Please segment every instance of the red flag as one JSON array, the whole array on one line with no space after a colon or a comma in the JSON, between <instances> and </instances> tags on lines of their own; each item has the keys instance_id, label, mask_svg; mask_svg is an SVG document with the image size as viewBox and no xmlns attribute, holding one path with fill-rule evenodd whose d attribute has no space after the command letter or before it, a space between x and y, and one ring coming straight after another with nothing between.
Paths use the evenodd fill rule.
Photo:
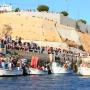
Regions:
<instances>
[{"instance_id":1,"label":"red flag","mask_svg":"<svg viewBox=\"0 0 90 90\"><path fill-rule=\"evenodd\" d=\"M32 56L31 63L31 67L36 68L38 64L38 57L36 56Z\"/></svg>"}]
</instances>

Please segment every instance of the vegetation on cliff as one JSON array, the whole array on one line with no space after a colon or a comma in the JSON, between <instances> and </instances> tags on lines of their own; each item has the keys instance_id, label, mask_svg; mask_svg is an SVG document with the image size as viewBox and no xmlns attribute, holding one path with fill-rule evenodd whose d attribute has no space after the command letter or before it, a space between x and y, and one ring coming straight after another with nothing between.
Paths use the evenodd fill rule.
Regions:
<instances>
[{"instance_id":1,"label":"vegetation on cliff","mask_svg":"<svg viewBox=\"0 0 90 90\"><path fill-rule=\"evenodd\" d=\"M70 14L66 11L63 11L59 13L62 14L65 16L68 16Z\"/></svg>"},{"instance_id":2,"label":"vegetation on cliff","mask_svg":"<svg viewBox=\"0 0 90 90\"><path fill-rule=\"evenodd\" d=\"M20 8L16 8L15 11L15 12L19 12L20 10Z\"/></svg>"},{"instance_id":3,"label":"vegetation on cliff","mask_svg":"<svg viewBox=\"0 0 90 90\"><path fill-rule=\"evenodd\" d=\"M87 21L83 19L81 19L77 20L85 24L87 23Z\"/></svg>"},{"instance_id":4,"label":"vegetation on cliff","mask_svg":"<svg viewBox=\"0 0 90 90\"><path fill-rule=\"evenodd\" d=\"M49 7L46 5L39 5L37 8L38 11L40 12L45 11L49 11Z\"/></svg>"}]
</instances>

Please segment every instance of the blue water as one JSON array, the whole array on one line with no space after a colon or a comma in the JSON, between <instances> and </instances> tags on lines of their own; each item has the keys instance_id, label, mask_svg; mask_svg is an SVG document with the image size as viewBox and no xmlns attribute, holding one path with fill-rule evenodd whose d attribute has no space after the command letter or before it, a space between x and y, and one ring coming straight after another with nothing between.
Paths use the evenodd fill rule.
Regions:
<instances>
[{"instance_id":1,"label":"blue water","mask_svg":"<svg viewBox=\"0 0 90 90\"><path fill-rule=\"evenodd\" d=\"M60 75L39 75L41 76L36 75L26 76L10 77L0 77L0 90L90 90L90 77L86 77L70 74L66 75L62 74Z\"/></svg>"}]
</instances>

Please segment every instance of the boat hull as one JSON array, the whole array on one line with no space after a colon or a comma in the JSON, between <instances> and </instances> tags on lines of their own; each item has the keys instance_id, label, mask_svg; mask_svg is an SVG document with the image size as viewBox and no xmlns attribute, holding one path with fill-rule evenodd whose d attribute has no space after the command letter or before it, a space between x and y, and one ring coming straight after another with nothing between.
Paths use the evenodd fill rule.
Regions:
<instances>
[{"instance_id":1,"label":"boat hull","mask_svg":"<svg viewBox=\"0 0 90 90\"><path fill-rule=\"evenodd\" d=\"M59 65L56 65L59 63L53 62L51 68L52 73L54 74L67 73L71 73L69 69Z\"/></svg>"},{"instance_id":2,"label":"boat hull","mask_svg":"<svg viewBox=\"0 0 90 90\"><path fill-rule=\"evenodd\" d=\"M0 76L19 76L23 75L23 70L16 70L18 69L12 70L4 69L0 68Z\"/></svg>"},{"instance_id":3,"label":"boat hull","mask_svg":"<svg viewBox=\"0 0 90 90\"><path fill-rule=\"evenodd\" d=\"M85 76L90 76L90 68L84 67L78 67L78 72L76 72L80 75Z\"/></svg>"},{"instance_id":4,"label":"boat hull","mask_svg":"<svg viewBox=\"0 0 90 90\"><path fill-rule=\"evenodd\" d=\"M52 73L54 74L67 73L71 73L69 71L62 67L57 67L53 69L52 68Z\"/></svg>"},{"instance_id":5,"label":"boat hull","mask_svg":"<svg viewBox=\"0 0 90 90\"><path fill-rule=\"evenodd\" d=\"M29 68L28 73L28 74L32 74L30 75L34 74L41 75L48 74L48 71L36 69L37 68Z\"/></svg>"}]
</instances>

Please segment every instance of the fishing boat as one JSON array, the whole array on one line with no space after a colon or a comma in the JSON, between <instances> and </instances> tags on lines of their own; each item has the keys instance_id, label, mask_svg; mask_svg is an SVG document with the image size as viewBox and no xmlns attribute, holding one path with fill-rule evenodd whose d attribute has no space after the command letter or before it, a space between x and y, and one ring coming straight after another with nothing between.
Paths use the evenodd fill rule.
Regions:
<instances>
[{"instance_id":1,"label":"fishing boat","mask_svg":"<svg viewBox=\"0 0 90 90\"><path fill-rule=\"evenodd\" d=\"M8 63L10 67L9 68L7 67L6 69L6 66L5 61L2 60L6 57L3 55L6 55L6 48L4 44L0 43L0 76L16 76L23 75L23 69L18 70L17 67L12 69L11 67L11 63ZM1 58L4 57L3 59Z\"/></svg>"},{"instance_id":2,"label":"fishing boat","mask_svg":"<svg viewBox=\"0 0 90 90\"><path fill-rule=\"evenodd\" d=\"M66 73L70 73L70 70L68 65L67 67L65 63L65 65L60 65L60 64L56 62L52 62L51 69L52 73L55 74Z\"/></svg>"},{"instance_id":3,"label":"fishing boat","mask_svg":"<svg viewBox=\"0 0 90 90\"><path fill-rule=\"evenodd\" d=\"M81 62L79 66L78 64L78 71L77 72L79 75L88 76L90 75L90 56L86 57L81 58Z\"/></svg>"},{"instance_id":4,"label":"fishing boat","mask_svg":"<svg viewBox=\"0 0 90 90\"><path fill-rule=\"evenodd\" d=\"M57 74L66 73L70 73L70 62L68 61L64 62L66 63L61 63L60 60L58 62L55 57L56 56L54 51L54 54L49 54L49 59L51 64L50 65L52 75L53 74Z\"/></svg>"},{"instance_id":5,"label":"fishing boat","mask_svg":"<svg viewBox=\"0 0 90 90\"><path fill-rule=\"evenodd\" d=\"M38 62L39 58L36 56L32 56L31 63L30 68L29 66L28 74L48 74L48 70L46 69L44 69L40 67L38 67Z\"/></svg>"},{"instance_id":6,"label":"fishing boat","mask_svg":"<svg viewBox=\"0 0 90 90\"><path fill-rule=\"evenodd\" d=\"M29 70L30 70L28 74L32 75L33 74L41 75L48 74L48 71L46 70L42 70L35 68L29 68Z\"/></svg>"},{"instance_id":7,"label":"fishing boat","mask_svg":"<svg viewBox=\"0 0 90 90\"><path fill-rule=\"evenodd\" d=\"M6 69L0 68L0 76L19 76L23 75L23 70L22 69L20 70L15 69L13 70Z\"/></svg>"}]
</instances>

